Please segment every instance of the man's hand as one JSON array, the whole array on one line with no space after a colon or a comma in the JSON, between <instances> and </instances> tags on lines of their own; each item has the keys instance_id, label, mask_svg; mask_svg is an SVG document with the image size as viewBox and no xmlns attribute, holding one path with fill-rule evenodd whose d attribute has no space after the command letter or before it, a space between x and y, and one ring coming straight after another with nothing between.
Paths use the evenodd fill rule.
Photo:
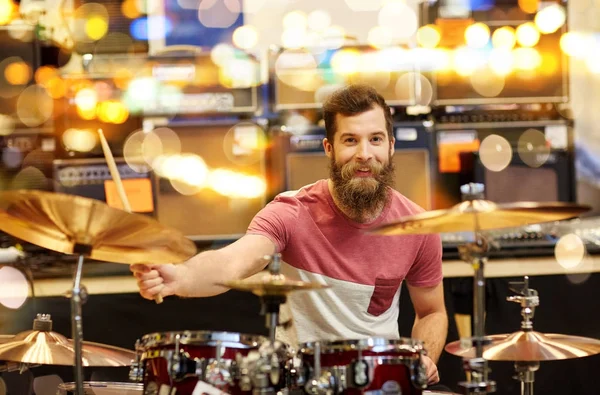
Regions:
<instances>
[{"instance_id":1,"label":"man's hand","mask_svg":"<svg viewBox=\"0 0 600 395\"><path fill-rule=\"evenodd\" d=\"M440 380L437 367L435 363L434 363L432 359L425 355L423 356L422 357L422 362L425 367L426 367L427 383L428 385L432 385L438 383Z\"/></svg>"},{"instance_id":2,"label":"man's hand","mask_svg":"<svg viewBox=\"0 0 600 395\"><path fill-rule=\"evenodd\" d=\"M164 297L176 294L178 285L177 275L177 268L172 264L151 265L139 264L130 265L130 269L138 280L137 284L140 290L141 296L152 301L157 295Z\"/></svg>"}]
</instances>

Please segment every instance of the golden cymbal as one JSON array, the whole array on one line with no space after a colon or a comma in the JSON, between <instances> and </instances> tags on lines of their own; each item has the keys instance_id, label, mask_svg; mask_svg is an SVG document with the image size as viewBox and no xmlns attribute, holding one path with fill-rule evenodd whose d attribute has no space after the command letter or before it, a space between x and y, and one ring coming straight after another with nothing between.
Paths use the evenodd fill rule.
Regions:
<instances>
[{"instance_id":1,"label":"golden cymbal","mask_svg":"<svg viewBox=\"0 0 600 395\"><path fill-rule=\"evenodd\" d=\"M506 334L487 336L492 342L483 347L483 357L488 360L501 361L546 361L585 357L600 353L600 341L595 339L583 337L558 334L544 334L533 331L521 331L510 334ZM446 345L445 349L448 353L465 358L475 358L475 347L469 345L465 346L459 340Z\"/></svg>"},{"instance_id":2,"label":"golden cymbal","mask_svg":"<svg viewBox=\"0 0 600 395\"><path fill-rule=\"evenodd\" d=\"M18 334L9 339L3 338L0 344L0 360L33 364L61 365L74 366L74 346L73 341L58 333L49 331L29 330ZM136 352L120 348L97 343L84 341L82 350L83 366L100 366L107 367L130 366L132 360L136 358Z\"/></svg>"},{"instance_id":3,"label":"golden cymbal","mask_svg":"<svg viewBox=\"0 0 600 395\"><path fill-rule=\"evenodd\" d=\"M231 281L220 284L218 284L232 289L251 292L259 296L283 296L296 291L300 291L315 290L329 288L329 285L311 282L306 282L288 279L282 274L275 275L267 274L258 278L253 277L249 279Z\"/></svg>"},{"instance_id":4,"label":"golden cymbal","mask_svg":"<svg viewBox=\"0 0 600 395\"><path fill-rule=\"evenodd\" d=\"M110 207L101 201L70 195L31 190L0 191L0 230L33 244L55 251L67 254L83 254L97 260L126 264L141 263L157 264L182 262L195 254L196 250L194 243L177 230L165 227L152 218L139 214L134 214Z\"/></svg>"},{"instance_id":5,"label":"golden cymbal","mask_svg":"<svg viewBox=\"0 0 600 395\"><path fill-rule=\"evenodd\" d=\"M424 234L498 229L523 226L540 223L563 220L575 217L590 210L589 206L570 203L556 202L541 203L531 202L520 202L504 204L498 204L485 200L473 200L460 203L449 209L430 211L411 216L406 216L395 222L385 224L369 231L369 233L384 235Z\"/></svg>"}]
</instances>

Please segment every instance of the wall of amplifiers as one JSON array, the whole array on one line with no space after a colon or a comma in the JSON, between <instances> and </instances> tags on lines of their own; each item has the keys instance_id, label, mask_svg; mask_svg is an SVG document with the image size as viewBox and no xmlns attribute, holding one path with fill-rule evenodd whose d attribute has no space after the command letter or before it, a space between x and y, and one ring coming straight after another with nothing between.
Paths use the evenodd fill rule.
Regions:
<instances>
[{"instance_id":1,"label":"wall of amplifiers","mask_svg":"<svg viewBox=\"0 0 600 395\"><path fill-rule=\"evenodd\" d=\"M272 50L264 61L239 50L224 61L208 52L165 52L158 55L96 56L83 74L62 75L66 94L54 100L54 116L36 129L18 124L12 134L2 137L4 188L36 188L78 194L108 201L105 182L110 179L99 143L79 152L64 144L66 132L103 129L115 156L123 158L125 142L134 132L159 125L170 129L178 138L182 153L196 154L210 167L259 176L266 181L265 193L249 198L233 198L206 189L184 196L151 169L134 169L121 159L119 166L125 180L133 179L146 197L143 211L199 240L232 239L244 233L249 220L277 193L305 185L328 175L328 161L322 151L323 128L319 117L322 100L335 88L351 82L367 82L378 89L394 109L396 144L396 188L426 209L448 208L460 200L459 185L471 181L485 182L489 199L497 201L540 200L575 201L575 185L572 124L558 110L569 100L566 64L558 46L559 33L545 36L540 46L541 59L553 58L553 69L542 72L515 69L503 79L503 88L492 95L481 89L482 83L453 71L428 69L423 61L429 54L399 47L392 52L359 45L324 51L318 57L305 50ZM123 104L128 110L126 118L120 122L82 115L80 91L102 87L103 101ZM498 144L511 152L502 169L491 169L480 155L483 143L499 136ZM239 141L248 140L248 125L254 125L259 133L252 132L253 148L247 151ZM358 64L357 69L339 69L340 59ZM386 67L368 68L358 66L381 59ZM10 114L15 104L2 98L3 111ZM269 71L267 80L260 75L266 65ZM15 47L14 51L28 51L32 48Z\"/></svg>"}]
</instances>

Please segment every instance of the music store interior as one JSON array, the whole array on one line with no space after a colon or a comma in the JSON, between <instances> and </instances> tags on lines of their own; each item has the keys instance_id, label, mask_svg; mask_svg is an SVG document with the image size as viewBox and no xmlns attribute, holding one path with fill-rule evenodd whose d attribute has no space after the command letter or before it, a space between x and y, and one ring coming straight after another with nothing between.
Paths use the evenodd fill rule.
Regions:
<instances>
[{"instance_id":1,"label":"music store interior","mask_svg":"<svg viewBox=\"0 0 600 395\"><path fill-rule=\"evenodd\" d=\"M441 383L454 393L539 394L599 394L595 375L600 365L600 158L600 3L587 0L100 0L0 0L0 394L21 395L86 394L340 394L344 393L449 394L425 389L415 373L420 351L399 343L356 342L341 338L344 348L321 344L311 349L270 347L282 300L295 291L314 292L312 283L246 283L212 298L165 297L160 303L142 298L129 264L183 262L197 252L225 247L243 236L254 215L279 194L330 177L322 140L326 136L321 104L334 91L353 82L370 85L384 97L393 114L395 189L434 215L388 224L389 234L410 234L412 228L442 236L444 297L450 326L438 367ZM415 314L407 290L400 288L399 336L409 340ZM391 390L381 383L397 379L392 372L401 372L409 386ZM355 372L361 361L371 370L362 384ZM270 256L270 276L280 276L278 256Z\"/></svg>"}]
</instances>

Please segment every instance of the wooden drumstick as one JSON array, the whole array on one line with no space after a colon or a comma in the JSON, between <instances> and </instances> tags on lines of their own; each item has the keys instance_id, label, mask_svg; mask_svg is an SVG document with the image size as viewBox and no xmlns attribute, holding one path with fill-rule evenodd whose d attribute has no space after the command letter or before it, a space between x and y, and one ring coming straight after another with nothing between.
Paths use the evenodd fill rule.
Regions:
<instances>
[{"instance_id":1,"label":"wooden drumstick","mask_svg":"<svg viewBox=\"0 0 600 395\"><path fill-rule=\"evenodd\" d=\"M129 202L122 182L113 156L111 150L105 137L103 133L102 129L98 129L100 140L103 151L111 176L115 183L117 191L124 208L124 211L131 213L132 212L131 207ZM162 303L163 299L160 294L155 296L154 300L158 304Z\"/></svg>"}]
</instances>

